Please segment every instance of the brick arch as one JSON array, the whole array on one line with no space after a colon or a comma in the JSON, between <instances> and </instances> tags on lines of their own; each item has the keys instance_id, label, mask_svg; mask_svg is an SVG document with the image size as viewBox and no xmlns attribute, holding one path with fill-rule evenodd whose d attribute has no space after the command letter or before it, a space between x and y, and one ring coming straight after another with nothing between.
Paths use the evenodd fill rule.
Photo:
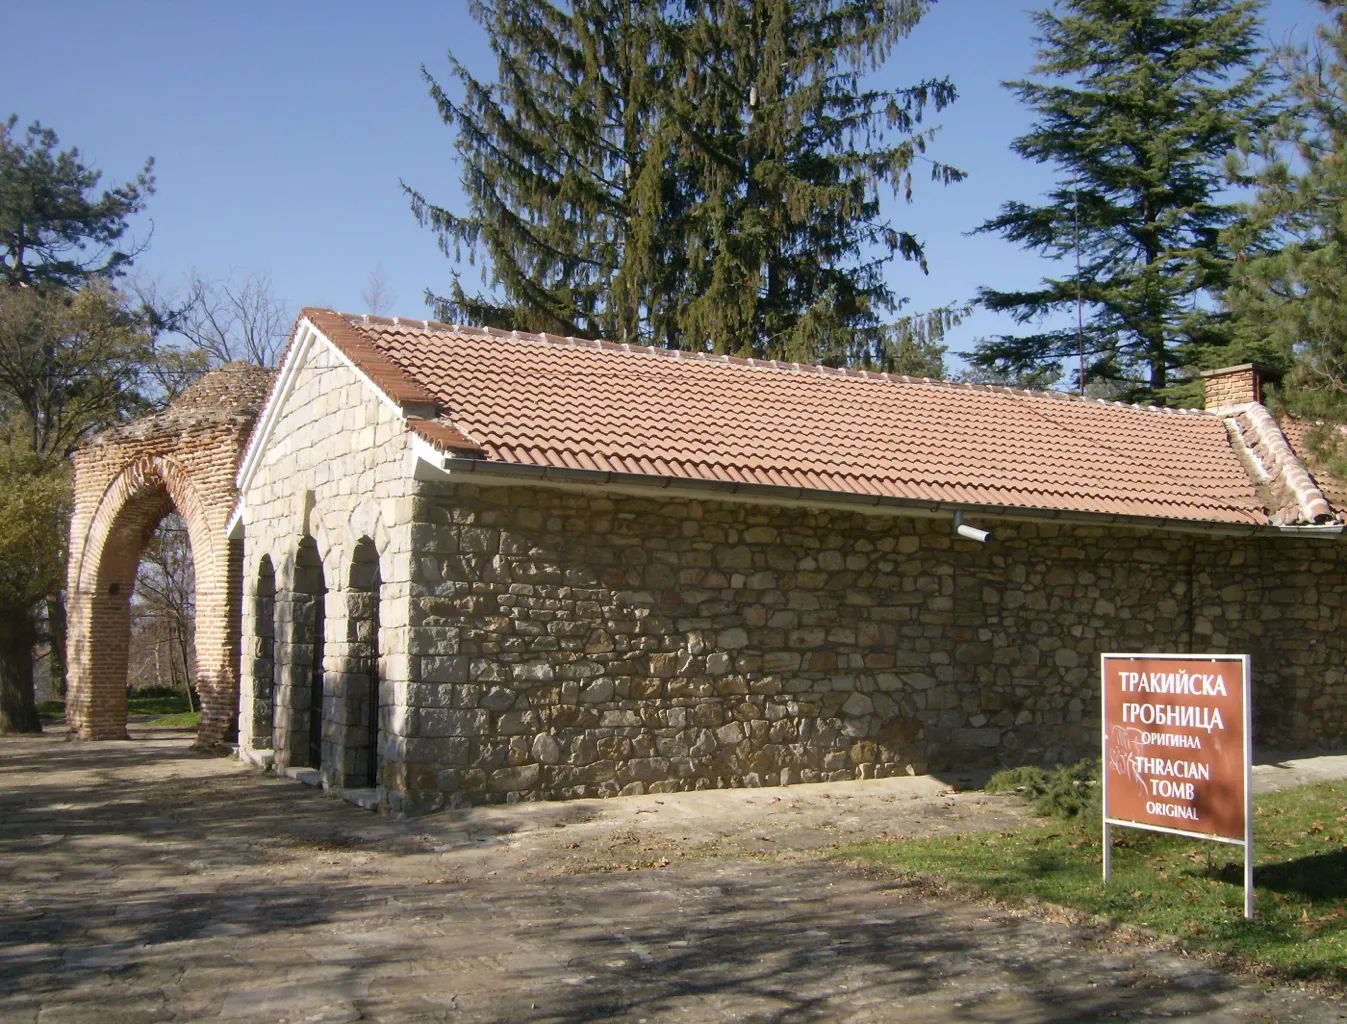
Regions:
<instances>
[{"instance_id":1,"label":"brick arch","mask_svg":"<svg viewBox=\"0 0 1347 1024\"><path fill-rule=\"evenodd\" d=\"M195 563L197 679L202 715L197 742L210 747L232 737L237 727L243 544L241 536L229 537L229 520L237 500L235 473L271 377L270 371L242 364L229 364L200 378L164 411L114 428L86 443L74 453L75 475L67 582L67 721L73 733L84 739L126 739L126 684L130 626L130 601L137 565L150 534L166 514L175 510L184 520Z\"/></svg>"},{"instance_id":2,"label":"brick arch","mask_svg":"<svg viewBox=\"0 0 1347 1024\"><path fill-rule=\"evenodd\" d=\"M144 455L133 459L103 490L81 542L72 542L73 597L71 641L71 676L66 715L72 732L89 739L126 737L126 680L130 633L130 603L138 563L151 534L166 514L176 511L183 520L193 554L197 600L197 684L202 697L202 732L213 743L229 735L237 702L237 675L231 672L230 622L235 613L229 606L231 545L225 537L219 509L209 509L187 467L167 455Z\"/></svg>"},{"instance_id":3,"label":"brick arch","mask_svg":"<svg viewBox=\"0 0 1347 1024\"><path fill-rule=\"evenodd\" d=\"M133 573L145 542L164 515L175 510L184 522L194 554L212 550L215 544L205 507L186 469L171 458L163 456L142 456L122 470L107 487L99 501L81 548L79 563L75 568L76 587L81 590L97 588L119 580L118 573L125 568L130 554L129 567ZM142 534L140 547L132 553L118 546L117 541L133 540L138 532ZM217 566L209 562L196 567L197 579L214 571Z\"/></svg>"}]
</instances>

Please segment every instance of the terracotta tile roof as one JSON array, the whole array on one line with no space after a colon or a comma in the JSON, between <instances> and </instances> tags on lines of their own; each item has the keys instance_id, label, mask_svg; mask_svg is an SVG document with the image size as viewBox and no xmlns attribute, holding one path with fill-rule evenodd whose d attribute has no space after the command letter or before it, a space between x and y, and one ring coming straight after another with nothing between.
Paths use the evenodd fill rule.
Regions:
<instances>
[{"instance_id":1,"label":"terracotta tile roof","mask_svg":"<svg viewBox=\"0 0 1347 1024\"><path fill-rule=\"evenodd\" d=\"M1201 411L1168 411L1016 390L650 349L405 320L340 315L341 322L439 403L440 423L476 443L486 459L503 462L703 480L763 484L909 499L1241 524L1268 523L1267 509L1221 418Z\"/></svg>"},{"instance_id":2,"label":"terracotta tile roof","mask_svg":"<svg viewBox=\"0 0 1347 1024\"><path fill-rule=\"evenodd\" d=\"M381 391L402 408L412 429L440 448L468 453L480 453L481 449L449 424L438 420L438 401L436 396L400 365L386 356L380 347L374 344L360 319L347 317L329 310L307 307L301 313L301 318L305 318L350 359Z\"/></svg>"},{"instance_id":3,"label":"terracotta tile roof","mask_svg":"<svg viewBox=\"0 0 1347 1024\"><path fill-rule=\"evenodd\" d=\"M1251 402L1224 412L1227 424L1243 444L1254 463L1251 467L1255 478L1267 488L1268 494L1265 502L1272 510L1275 521L1288 524L1309 524L1322 523L1334 518L1333 511L1316 482L1290 444L1282 429L1267 409L1259 403Z\"/></svg>"},{"instance_id":4,"label":"terracotta tile roof","mask_svg":"<svg viewBox=\"0 0 1347 1024\"><path fill-rule=\"evenodd\" d=\"M1340 480L1328 473L1321 460L1312 450L1306 435L1320 424L1304 420L1286 419L1279 425L1295 455L1310 472L1315 483L1333 509L1335 516L1341 517L1343 512L1347 510L1347 481Z\"/></svg>"}]
</instances>

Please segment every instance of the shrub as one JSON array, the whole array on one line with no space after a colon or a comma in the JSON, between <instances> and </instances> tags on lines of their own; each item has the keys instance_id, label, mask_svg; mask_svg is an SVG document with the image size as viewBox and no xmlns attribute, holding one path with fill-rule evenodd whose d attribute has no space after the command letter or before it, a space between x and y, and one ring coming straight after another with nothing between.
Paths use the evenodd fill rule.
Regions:
<instances>
[{"instance_id":1,"label":"shrub","mask_svg":"<svg viewBox=\"0 0 1347 1024\"><path fill-rule=\"evenodd\" d=\"M1057 765L1050 770L1037 766L1024 766L1002 770L993 774L985 787L987 792L1015 792L1031 804L1038 813L1045 816L1070 819L1099 809L1099 762L1092 759L1085 759L1070 765Z\"/></svg>"}]
</instances>

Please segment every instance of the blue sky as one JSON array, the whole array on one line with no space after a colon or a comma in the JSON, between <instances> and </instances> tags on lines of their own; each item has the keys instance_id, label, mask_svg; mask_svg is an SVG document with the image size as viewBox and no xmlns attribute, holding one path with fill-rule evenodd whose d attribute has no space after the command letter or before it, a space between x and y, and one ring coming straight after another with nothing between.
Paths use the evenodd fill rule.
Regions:
<instances>
[{"instance_id":1,"label":"blue sky","mask_svg":"<svg viewBox=\"0 0 1347 1024\"><path fill-rule=\"evenodd\" d=\"M104 172L106 183L129 179L152 154L159 188L133 230L149 243L136 272L172 290L192 268L210 277L262 271L291 310L313 304L358 311L372 271L380 266L394 298L392 313L426 317L423 290L445 288L449 265L430 232L417 225L398 186L400 177L446 206L457 204L457 174L450 131L441 123L420 78L420 65L446 79L448 48L483 77L494 68L484 34L468 16L466 1L358 3L349 0L193 2L134 0L114 4L46 0L10 6L5 15L7 43L0 67L0 115L41 120ZM913 206L895 211L896 220L925 240L931 274L897 262L890 269L893 286L916 310L970 297L979 285L1006 287L1033 284L1048 267L997 236L966 236L1009 198L1032 200L1052 183L1047 170L1017 159L1007 146L1031 121L1000 81L1023 76L1034 60L1028 11L1037 5L1008 0L941 0L883 67L881 81L899 84L948 73L961 98L933 121L942 126L930 153L969 172L968 180L946 188L918 178ZM1320 18L1311 0L1271 0L1265 14L1268 38L1302 37ZM951 350L969 349L977 335L1013 330L1010 321L980 312L950 335Z\"/></svg>"}]
</instances>

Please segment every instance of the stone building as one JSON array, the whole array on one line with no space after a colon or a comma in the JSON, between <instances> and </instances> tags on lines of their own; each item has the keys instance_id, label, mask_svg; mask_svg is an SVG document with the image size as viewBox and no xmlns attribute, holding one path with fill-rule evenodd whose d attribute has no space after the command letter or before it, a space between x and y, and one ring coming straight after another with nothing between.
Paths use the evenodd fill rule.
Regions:
<instances>
[{"instance_id":1,"label":"stone building","mask_svg":"<svg viewBox=\"0 0 1347 1024\"><path fill-rule=\"evenodd\" d=\"M236 685L240 752L256 760L318 768L328 788L373 788L386 808L407 813L456 803L801 782L922 772L957 764L1054 762L1098 751L1098 654L1128 649L1252 653L1259 741L1341 746L1346 721L1347 581L1336 492L1307 469L1302 424L1282 429L1259 403L1257 367L1237 367L1209 376L1209 409L1172 411L997 388L641 348L305 309L244 448L231 450L237 491L222 534L241 542L240 661L220 674L220 694ZM71 724L92 736L99 712L87 703ZM985 543L959 535L955 522L991 533ZM203 740L232 726L213 718Z\"/></svg>"}]
</instances>

